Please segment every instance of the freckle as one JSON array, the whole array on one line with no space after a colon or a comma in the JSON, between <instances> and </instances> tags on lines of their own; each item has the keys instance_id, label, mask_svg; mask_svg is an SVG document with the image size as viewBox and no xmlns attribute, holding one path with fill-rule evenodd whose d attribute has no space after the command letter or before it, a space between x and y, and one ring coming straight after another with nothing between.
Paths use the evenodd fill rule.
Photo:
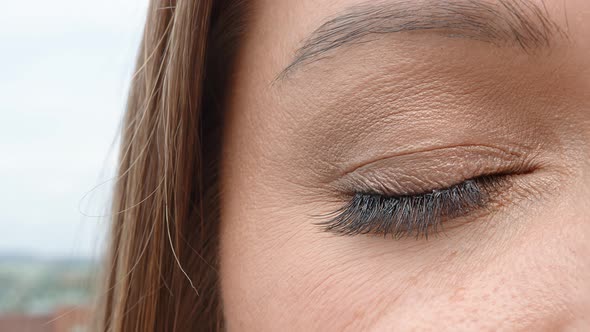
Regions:
<instances>
[{"instance_id":1,"label":"freckle","mask_svg":"<svg viewBox=\"0 0 590 332\"><path fill-rule=\"evenodd\" d=\"M457 288L454 293L449 299L452 302L460 302L464 300L464 296L465 288L463 287L459 287L461 288Z\"/></svg>"},{"instance_id":2,"label":"freckle","mask_svg":"<svg viewBox=\"0 0 590 332\"><path fill-rule=\"evenodd\" d=\"M417 276L410 276L412 277L408 278L408 284L411 286L415 286L417 284L418 280Z\"/></svg>"},{"instance_id":3,"label":"freckle","mask_svg":"<svg viewBox=\"0 0 590 332\"><path fill-rule=\"evenodd\" d=\"M456 257L458 253L457 251L455 251L451 252L448 256L448 260L450 260Z\"/></svg>"}]
</instances>

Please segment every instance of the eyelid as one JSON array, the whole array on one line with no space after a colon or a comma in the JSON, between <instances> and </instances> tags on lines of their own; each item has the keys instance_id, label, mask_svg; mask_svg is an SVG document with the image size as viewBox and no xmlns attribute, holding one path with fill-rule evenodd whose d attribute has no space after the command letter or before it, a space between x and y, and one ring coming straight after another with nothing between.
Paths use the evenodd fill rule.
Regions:
<instances>
[{"instance_id":1,"label":"eyelid","mask_svg":"<svg viewBox=\"0 0 590 332\"><path fill-rule=\"evenodd\" d=\"M480 211L488 205L491 199L506 181L508 176L500 175L495 175L471 179L444 189L422 194L409 196L385 196L378 194L356 193L345 206L333 213L328 220L318 223L325 231L343 235L376 234L391 235L395 238L413 234L417 237L428 237L429 233L435 233L442 228L442 222L448 219L453 219L466 216L476 211Z\"/></svg>"},{"instance_id":2,"label":"eyelid","mask_svg":"<svg viewBox=\"0 0 590 332\"><path fill-rule=\"evenodd\" d=\"M529 172L535 168L532 160L534 155L528 149L520 148L503 148L480 145L472 145L441 148L377 159L346 172L329 184L332 191L347 196L357 192L370 192L377 193L387 196L396 196L417 194L426 192L436 189L443 189L470 179L490 174L519 174Z\"/></svg>"},{"instance_id":3,"label":"eyelid","mask_svg":"<svg viewBox=\"0 0 590 332\"><path fill-rule=\"evenodd\" d=\"M329 189L342 205L339 209L327 215L318 224L326 231L343 235L353 235L369 233L390 234L395 237L412 234L427 237L429 232L436 231L443 221L458 220L474 220L483 216L483 212L500 211L512 197L518 198L526 186L522 186L521 175L532 173L541 167L533 149L479 145L463 145L422 151L376 159L353 169L329 183Z\"/></svg>"}]
</instances>

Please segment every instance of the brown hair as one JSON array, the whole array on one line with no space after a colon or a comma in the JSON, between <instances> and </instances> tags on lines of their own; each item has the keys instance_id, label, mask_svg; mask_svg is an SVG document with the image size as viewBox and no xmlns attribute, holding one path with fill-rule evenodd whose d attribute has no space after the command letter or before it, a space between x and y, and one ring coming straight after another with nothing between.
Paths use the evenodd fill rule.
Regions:
<instances>
[{"instance_id":1,"label":"brown hair","mask_svg":"<svg viewBox=\"0 0 590 332\"><path fill-rule=\"evenodd\" d=\"M220 134L220 110L223 106L223 93L239 25L237 1L189 0L153 0L150 5L143 37L139 52L136 73L133 78L123 125L118 176L114 194L110 249L107 258L106 288L102 296L97 326L100 331L171 331L222 330L222 316L217 278L217 213L216 168Z\"/></svg>"}]
</instances>

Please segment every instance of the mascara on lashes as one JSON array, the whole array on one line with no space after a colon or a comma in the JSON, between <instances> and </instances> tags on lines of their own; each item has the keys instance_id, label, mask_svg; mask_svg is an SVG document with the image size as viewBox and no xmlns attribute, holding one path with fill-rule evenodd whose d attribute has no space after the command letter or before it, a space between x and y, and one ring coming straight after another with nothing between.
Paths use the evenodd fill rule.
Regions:
<instances>
[{"instance_id":1,"label":"mascara on lashes","mask_svg":"<svg viewBox=\"0 0 590 332\"><path fill-rule=\"evenodd\" d=\"M500 180L498 176L483 176L459 183L448 188L415 195L390 196L374 193L355 193L350 202L340 209L331 214L331 219L318 223L326 231L344 235L373 234L392 235L395 239L411 235L428 237L429 233L437 233L442 226L442 221L467 215L471 212L485 206L488 201L488 195L489 187Z\"/></svg>"}]
</instances>

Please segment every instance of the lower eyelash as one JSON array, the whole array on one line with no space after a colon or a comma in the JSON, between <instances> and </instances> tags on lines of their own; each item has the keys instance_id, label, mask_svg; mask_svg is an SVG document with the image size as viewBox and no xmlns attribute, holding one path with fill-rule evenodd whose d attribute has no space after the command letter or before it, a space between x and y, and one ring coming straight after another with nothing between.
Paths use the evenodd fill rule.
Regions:
<instances>
[{"instance_id":1,"label":"lower eyelash","mask_svg":"<svg viewBox=\"0 0 590 332\"><path fill-rule=\"evenodd\" d=\"M417 195L401 196L388 196L372 193L355 193L350 202L340 209L331 214L333 217L326 221L318 223L326 231L344 235L373 234L391 235L395 238L413 235L427 238L430 233L437 233L442 226L443 221L465 216L474 211L486 207L491 187L498 183L503 176L497 176L484 176L468 180L448 188Z\"/></svg>"}]
</instances>

